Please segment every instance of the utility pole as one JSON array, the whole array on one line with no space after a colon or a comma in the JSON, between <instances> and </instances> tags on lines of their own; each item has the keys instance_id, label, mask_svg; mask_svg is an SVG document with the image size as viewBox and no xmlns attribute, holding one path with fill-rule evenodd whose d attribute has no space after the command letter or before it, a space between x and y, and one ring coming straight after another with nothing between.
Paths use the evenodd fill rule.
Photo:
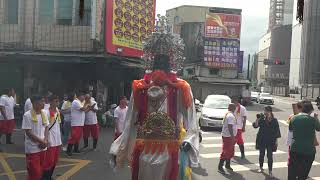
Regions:
<instances>
[{"instance_id":1,"label":"utility pole","mask_svg":"<svg viewBox=\"0 0 320 180\"><path fill-rule=\"evenodd\" d=\"M248 56L248 60L247 73L247 78L249 81L250 77L250 61L251 57L249 53Z\"/></svg>"}]
</instances>

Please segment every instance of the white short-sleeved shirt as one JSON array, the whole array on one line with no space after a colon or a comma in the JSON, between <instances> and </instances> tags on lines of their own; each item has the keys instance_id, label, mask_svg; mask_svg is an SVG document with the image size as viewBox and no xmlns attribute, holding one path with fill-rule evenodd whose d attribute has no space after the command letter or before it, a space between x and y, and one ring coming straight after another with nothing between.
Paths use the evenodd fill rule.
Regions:
<instances>
[{"instance_id":1,"label":"white short-sleeved shirt","mask_svg":"<svg viewBox=\"0 0 320 180\"><path fill-rule=\"evenodd\" d=\"M23 119L22 125L22 129L26 130L30 130L31 129L34 134L41 139L44 139L45 137L44 132L45 134L45 129L48 125L49 127L49 122L47 118L47 124L43 125L43 122L40 114L37 115L37 123L33 122L32 120L31 111L29 111L24 114ZM43 151L47 150L45 149L41 150L38 146L39 146L39 143L32 141L25 133L25 153L28 154L37 153ZM42 110L46 115L48 114L46 112Z\"/></svg>"},{"instance_id":2,"label":"white short-sleeved shirt","mask_svg":"<svg viewBox=\"0 0 320 180\"><path fill-rule=\"evenodd\" d=\"M117 118L117 121L120 132L121 133L123 132L125 125L125 121L126 115L128 108L129 107L127 107L123 109L119 108L121 107L119 106L115 109L114 113L114 117Z\"/></svg>"},{"instance_id":3,"label":"white short-sleeved shirt","mask_svg":"<svg viewBox=\"0 0 320 180\"><path fill-rule=\"evenodd\" d=\"M10 120L14 119L14 113L15 101L13 97L9 97L6 95L2 95L0 98L0 106L3 106L5 109L6 115L8 119L4 119L4 117L0 112L0 120Z\"/></svg>"},{"instance_id":4,"label":"white short-sleeved shirt","mask_svg":"<svg viewBox=\"0 0 320 180\"><path fill-rule=\"evenodd\" d=\"M93 125L98 123L97 121L97 117L96 112L92 111L88 111L90 112L86 112L85 115L85 123L83 124L88 125ZM96 102L91 100L90 106L93 106L95 103L94 110L98 110L98 106Z\"/></svg>"},{"instance_id":5,"label":"white short-sleeved shirt","mask_svg":"<svg viewBox=\"0 0 320 180\"><path fill-rule=\"evenodd\" d=\"M245 117L247 117L247 112L245 107L241 105L239 106L241 107L237 107L234 113L234 114L236 118L237 129L242 129L243 127L244 116ZM240 108L240 111L237 110Z\"/></svg>"},{"instance_id":6,"label":"white short-sleeved shirt","mask_svg":"<svg viewBox=\"0 0 320 180\"><path fill-rule=\"evenodd\" d=\"M228 125L233 125L233 135L236 136L237 131L236 120L235 116L231 113L228 113L225 118L224 121L222 129L222 136L225 137L231 137L228 127Z\"/></svg>"},{"instance_id":7,"label":"white short-sleeved shirt","mask_svg":"<svg viewBox=\"0 0 320 180\"><path fill-rule=\"evenodd\" d=\"M44 104L44 110L48 110L50 108L50 104L46 104L48 103Z\"/></svg>"},{"instance_id":8,"label":"white short-sleeved shirt","mask_svg":"<svg viewBox=\"0 0 320 180\"><path fill-rule=\"evenodd\" d=\"M64 121L70 122L71 120L71 111L69 113L65 113L63 114L64 116ZM61 109L64 110L69 110L70 109L71 110L71 104L70 102L70 107L68 107L68 101L64 101L64 102Z\"/></svg>"},{"instance_id":9,"label":"white short-sleeved shirt","mask_svg":"<svg viewBox=\"0 0 320 180\"><path fill-rule=\"evenodd\" d=\"M25 103L24 108L24 112L26 112L32 109L32 103L30 98L28 98Z\"/></svg>"},{"instance_id":10,"label":"white short-sleeved shirt","mask_svg":"<svg viewBox=\"0 0 320 180\"><path fill-rule=\"evenodd\" d=\"M48 137L49 147L53 147L60 146L62 143L61 136L60 123L58 119L57 120L58 114L59 113L55 113L55 118L56 122L54 121L50 122L49 126L49 128L52 128L49 131ZM46 111L48 119L50 121L50 114L49 110ZM57 110L58 112L58 109Z\"/></svg>"},{"instance_id":11,"label":"white short-sleeved shirt","mask_svg":"<svg viewBox=\"0 0 320 180\"><path fill-rule=\"evenodd\" d=\"M79 109L83 108L82 107L82 106L81 102L79 100L75 100L72 102L71 109L71 126L84 126L85 116L85 112Z\"/></svg>"}]
</instances>

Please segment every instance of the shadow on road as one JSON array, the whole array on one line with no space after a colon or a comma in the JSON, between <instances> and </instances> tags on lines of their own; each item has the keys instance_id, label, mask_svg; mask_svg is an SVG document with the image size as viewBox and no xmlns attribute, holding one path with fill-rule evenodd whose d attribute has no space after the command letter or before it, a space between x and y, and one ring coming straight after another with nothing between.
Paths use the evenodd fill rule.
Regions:
<instances>
[{"instance_id":1,"label":"shadow on road","mask_svg":"<svg viewBox=\"0 0 320 180\"><path fill-rule=\"evenodd\" d=\"M259 173L258 170L258 169L254 170L249 170L252 172L258 174L261 174L265 176L265 180L281 180L279 178L275 177L271 177L265 172Z\"/></svg>"},{"instance_id":2,"label":"shadow on road","mask_svg":"<svg viewBox=\"0 0 320 180\"><path fill-rule=\"evenodd\" d=\"M193 173L199 175L204 176L208 176L207 169L204 169L201 165L201 163L198 168L193 168L192 171Z\"/></svg>"},{"instance_id":3,"label":"shadow on road","mask_svg":"<svg viewBox=\"0 0 320 180\"><path fill-rule=\"evenodd\" d=\"M243 177L244 176L236 172L232 171L226 171L230 174L222 174L225 178L235 180L245 180L245 178Z\"/></svg>"}]
</instances>

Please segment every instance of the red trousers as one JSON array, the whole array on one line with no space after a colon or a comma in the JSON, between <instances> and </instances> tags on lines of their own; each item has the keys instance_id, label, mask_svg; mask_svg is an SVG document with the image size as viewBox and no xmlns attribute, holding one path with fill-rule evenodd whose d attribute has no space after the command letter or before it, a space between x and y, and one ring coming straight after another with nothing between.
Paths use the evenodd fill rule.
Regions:
<instances>
[{"instance_id":1,"label":"red trousers","mask_svg":"<svg viewBox=\"0 0 320 180\"><path fill-rule=\"evenodd\" d=\"M73 144L71 145L78 144L79 144L80 141L82 136L83 130L83 126L72 126L71 129L71 135L68 141L68 144Z\"/></svg>"},{"instance_id":2,"label":"red trousers","mask_svg":"<svg viewBox=\"0 0 320 180\"><path fill-rule=\"evenodd\" d=\"M236 143L239 145L244 145L243 135L242 137L243 132L242 129L238 129L237 132L236 139Z\"/></svg>"},{"instance_id":3,"label":"red trousers","mask_svg":"<svg viewBox=\"0 0 320 180\"><path fill-rule=\"evenodd\" d=\"M40 180L42 176L43 170L43 168L45 161L46 152L45 151L41 151L43 152L28 154L26 154L27 172L28 172L27 179L28 180Z\"/></svg>"},{"instance_id":4,"label":"red trousers","mask_svg":"<svg viewBox=\"0 0 320 180\"><path fill-rule=\"evenodd\" d=\"M98 139L99 135L99 125L97 124L93 124L95 125L84 125L83 132L83 137L84 139L88 139L90 136L91 134L91 137L95 138L93 139Z\"/></svg>"},{"instance_id":5,"label":"red trousers","mask_svg":"<svg viewBox=\"0 0 320 180\"><path fill-rule=\"evenodd\" d=\"M47 151L46 152L44 167L44 170L49 170L53 168L57 165L59 159L60 149L61 151L61 146L56 146L54 147L49 147Z\"/></svg>"},{"instance_id":6,"label":"red trousers","mask_svg":"<svg viewBox=\"0 0 320 180\"><path fill-rule=\"evenodd\" d=\"M233 141L232 143L232 138L230 137L222 137L223 140L222 151L220 158L222 160L227 160L233 158L235 149L234 146Z\"/></svg>"},{"instance_id":7,"label":"red trousers","mask_svg":"<svg viewBox=\"0 0 320 180\"><path fill-rule=\"evenodd\" d=\"M0 133L5 134L12 134L13 131L16 125L16 123L14 119L10 120L0 120Z\"/></svg>"}]
</instances>

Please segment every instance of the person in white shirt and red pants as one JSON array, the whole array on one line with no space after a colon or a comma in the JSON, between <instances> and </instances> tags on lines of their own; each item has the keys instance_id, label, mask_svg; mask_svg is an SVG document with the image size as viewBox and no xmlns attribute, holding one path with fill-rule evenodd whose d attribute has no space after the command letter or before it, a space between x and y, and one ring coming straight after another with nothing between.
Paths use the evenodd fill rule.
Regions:
<instances>
[{"instance_id":1,"label":"person in white shirt and red pants","mask_svg":"<svg viewBox=\"0 0 320 180\"><path fill-rule=\"evenodd\" d=\"M31 96L31 101L33 105L33 108L25 113L23 117L22 128L25 132L25 148L26 158L27 170L28 174L27 176L27 180L40 180L42 176L44 169L43 169L45 162L45 151L47 150L48 142L48 136L49 122L47 118L47 113L43 110L44 103L44 99L40 96Z\"/></svg>"},{"instance_id":2,"label":"person in white shirt and red pants","mask_svg":"<svg viewBox=\"0 0 320 180\"><path fill-rule=\"evenodd\" d=\"M125 120L128 107L127 106L127 98L125 96L121 96L123 97L120 97L120 101L119 106L115 109L114 113L115 123L115 133L114 140L116 140L122 133L124 129L125 125Z\"/></svg>"},{"instance_id":3,"label":"person in white shirt and red pants","mask_svg":"<svg viewBox=\"0 0 320 180\"><path fill-rule=\"evenodd\" d=\"M240 100L239 97L233 97L232 100L232 104L233 102L236 106L236 109L234 113L234 116L235 114L237 124L236 125L237 127L236 142L238 144L241 154L241 158L244 159L245 157L244 142L243 138L243 134L245 131L247 116L247 112L245 107L240 104Z\"/></svg>"},{"instance_id":4,"label":"person in white shirt and red pants","mask_svg":"<svg viewBox=\"0 0 320 180\"><path fill-rule=\"evenodd\" d=\"M42 179L43 180L51 180L55 168L58 162L61 149L62 142L61 137L61 132L60 128L61 122L61 118L59 110L57 107L59 103L59 99L58 96L52 95L51 94L48 98L50 105L49 109L47 110L47 114L50 125L49 124L48 145L48 149L46 152L46 157Z\"/></svg>"},{"instance_id":5,"label":"person in white shirt and red pants","mask_svg":"<svg viewBox=\"0 0 320 180\"><path fill-rule=\"evenodd\" d=\"M11 137L16 124L14 116L14 108L16 104L14 97L15 95L15 90L12 88L11 88L7 90L7 94L2 95L0 98L0 141L1 139L2 134L5 134L6 136L6 144L13 144Z\"/></svg>"},{"instance_id":6,"label":"person in white shirt and red pants","mask_svg":"<svg viewBox=\"0 0 320 180\"><path fill-rule=\"evenodd\" d=\"M89 108L85 114L85 118L83 134L84 145L84 149L88 147L89 140L90 134L93 139L93 149L96 150L98 140L99 136L99 126L98 124L96 112L98 111L98 107L96 102L92 99L90 94L87 94L86 97L86 105L87 103Z\"/></svg>"},{"instance_id":7,"label":"person in white shirt and red pants","mask_svg":"<svg viewBox=\"0 0 320 180\"><path fill-rule=\"evenodd\" d=\"M223 174L225 173L224 169L223 168L224 162L226 162L226 166L225 164L226 169L233 171L233 170L230 165L231 161L231 157L232 159L234 155L234 146L236 142L235 138L236 132L237 134L236 120L235 116L233 114L236 108L235 104L229 104L228 108L228 112L225 116L224 121L223 119L222 138L223 142L222 151L218 167L218 171Z\"/></svg>"},{"instance_id":8,"label":"person in white shirt and red pants","mask_svg":"<svg viewBox=\"0 0 320 180\"><path fill-rule=\"evenodd\" d=\"M85 94L83 93L78 93L76 94L77 98L72 102L71 109L71 135L68 141L67 151L67 155L70 156L72 155L72 150L74 146L74 148L73 152L76 153L80 153L79 148L79 143L81 139L83 132L84 123L85 119L85 111L87 111L88 107L85 107L84 104Z\"/></svg>"}]
</instances>

